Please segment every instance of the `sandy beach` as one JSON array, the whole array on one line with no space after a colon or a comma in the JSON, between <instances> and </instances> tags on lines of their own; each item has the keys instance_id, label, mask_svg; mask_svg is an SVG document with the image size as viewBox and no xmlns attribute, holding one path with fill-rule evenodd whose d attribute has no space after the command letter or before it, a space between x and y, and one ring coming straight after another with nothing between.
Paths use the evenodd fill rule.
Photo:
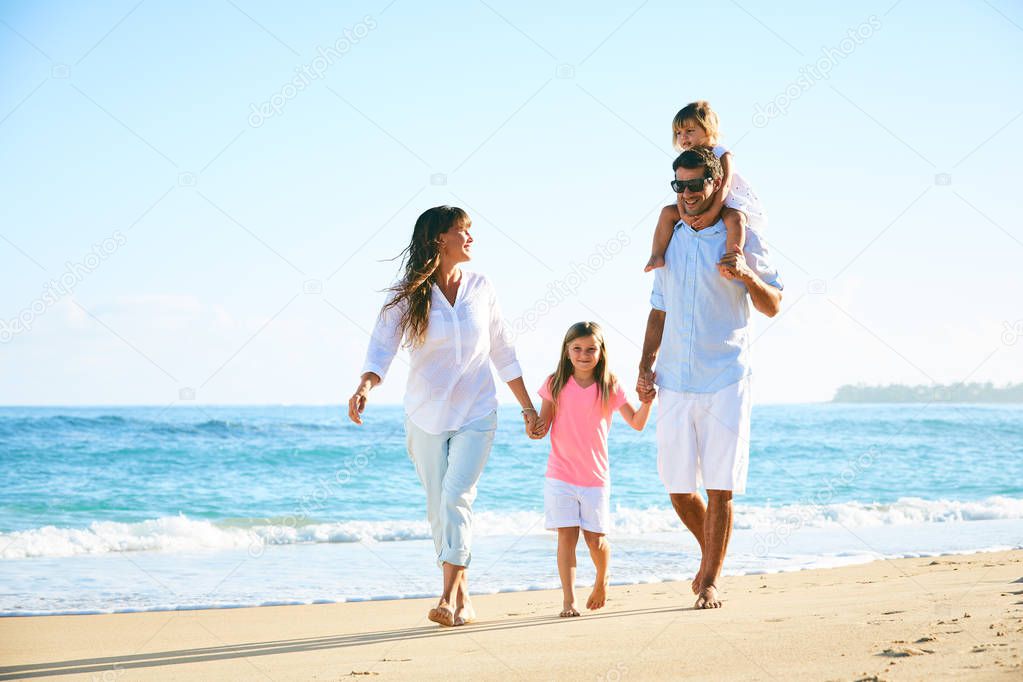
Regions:
<instances>
[{"instance_id":1,"label":"sandy beach","mask_svg":"<svg viewBox=\"0 0 1023 682\"><path fill-rule=\"evenodd\" d=\"M90 680L252 680L427 679L629 679L826 680L1023 679L1023 551L1017 551L885 561L841 568L729 578L725 586L726 607L715 611L692 611L693 598L684 582L612 587L607 609L574 619L558 619L559 593L538 591L479 596L475 602L482 618L472 626L443 630L424 619L431 599L254 608L79 616L19 617L0 619L0 679L56 678Z\"/></svg>"}]
</instances>

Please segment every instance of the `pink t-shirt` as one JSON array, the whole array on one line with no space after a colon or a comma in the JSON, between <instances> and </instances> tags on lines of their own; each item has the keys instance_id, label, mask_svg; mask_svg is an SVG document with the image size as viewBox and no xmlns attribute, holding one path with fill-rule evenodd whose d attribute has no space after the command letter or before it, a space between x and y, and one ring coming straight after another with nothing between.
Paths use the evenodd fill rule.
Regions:
<instances>
[{"instance_id":1,"label":"pink t-shirt","mask_svg":"<svg viewBox=\"0 0 1023 682\"><path fill-rule=\"evenodd\" d=\"M581 486L603 486L609 484L609 471L607 437L614 412L628 401L620 385L615 385L605 407L599 395L599 390L596 383L582 389L571 376L560 393L553 423L550 431L551 447L546 476L571 484ZM540 396L546 400L552 400L549 377L539 391Z\"/></svg>"}]
</instances>

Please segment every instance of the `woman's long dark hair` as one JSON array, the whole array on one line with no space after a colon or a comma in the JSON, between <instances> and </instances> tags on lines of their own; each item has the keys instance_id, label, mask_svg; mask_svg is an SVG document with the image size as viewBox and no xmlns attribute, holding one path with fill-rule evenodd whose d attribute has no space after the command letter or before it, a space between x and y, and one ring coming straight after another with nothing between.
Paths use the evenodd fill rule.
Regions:
<instances>
[{"instance_id":1,"label":"woman's long dark hair","mask_svg":"<svg viewBox=\"0 0 1023 682\"><path fill-rule=\"evenodd\" d=\"M431 303L432 287L440 260L438 237L453 227L462 225L470 219L462 208L444 205L431 208L420 215L416 222L411 240L408 246L400 255L404 272L401 280L388 290L394 293L394 297L385 305L384 309L395 308L406 302L399 323L405 346L411 348L421 345L426 335Z\"/></svg>"}]
</instances>

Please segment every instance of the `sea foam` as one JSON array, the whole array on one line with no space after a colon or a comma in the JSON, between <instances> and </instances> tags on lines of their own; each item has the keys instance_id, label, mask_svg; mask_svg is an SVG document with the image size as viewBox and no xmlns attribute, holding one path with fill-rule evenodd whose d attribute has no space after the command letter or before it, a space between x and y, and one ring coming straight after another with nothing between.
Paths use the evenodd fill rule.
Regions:
<instances>
[{"instance_id":1,"label":"sea foam","mask_svg":"<svg viewBox=\"0 0 1023 682\"><path fill-rule=\"evenodd\" d=\"M258 522L221 524L181 514L133 523L97 521L84 528L43 527L0 534L0 560L148 551L179 553L208 550L243 549L256 556L272 545L405 541L430 539L430 529L425 519L303 523L300 519L283 519L276 523ZM891 503L796 504L777 506L735 505L734 528L761 532L784 531L796 528L855 528L926 523L949 523L1023 518L1023 499L996 496L976 501L929 500L907 497ZM619 507L614 511L612 537L641 537L647 534L678 531L681 527L672 509L666 507L632 508ZM540 512L477 512L474 531L477 536L519 536L545 533Z\"/></svg>"}]
</instances>

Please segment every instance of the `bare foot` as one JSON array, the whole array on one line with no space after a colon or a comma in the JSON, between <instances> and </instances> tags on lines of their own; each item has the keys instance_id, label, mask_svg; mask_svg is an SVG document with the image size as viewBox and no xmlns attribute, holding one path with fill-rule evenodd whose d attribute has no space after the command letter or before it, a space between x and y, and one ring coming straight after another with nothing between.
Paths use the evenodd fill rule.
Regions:
<instances>
[{"instance_id":1,"label":"bare foot","mask_svg":"<svg viewBox=\"0 0 1023 682\"><path fill-rule=\"evenodd\" d=\"M655 269L661 268L665 266L665 257L655 255L650 257L644 269L644 272L649 272Z\"/></svg>"},{"instance_id":2,"label":"bare foot","mask_svg":"<svg viewBox=\"0 0 1023 682\"><path fill-rule=\"evenodd\" d=\"M699 592L697 600L694 605L696 609L706 609L719 608L722 606L722 602L714 585L704 586Z\"/></svg>"},{"instance_id":3,"label":"bare foot","mask_svg":"<svg viewBox=\"0 0 1023 682\"><path fill-rule=\"evenodd\" d=\"M565 602L562 610L559 615L563 618L572 617L577 617L581 615L576 608L574 602Z\"/></svg>"},{"instance_id":4,"label":"bare foot","mask_svg":"<svg viewBox=\"0 0 1023 682\"><path fill-rule=\"evenodd\" d=\"M467 600L463 603L458 605L455 611L454 616L453 625L459 626L473 623L476 619L477 616L471 601Z\"/></svg>"},{"instance_id":5,"label":"bare foot","mask_svg":"<svg viewBox=\"0 0 1023 682\"><path fill-rule=\"evenodd\" d=\"M595 584L593 589L587 601L587 609L594 610L602 608L606 602L606 584Z\"/></svg>"},{"instance_id":6,"label":"bare foot","mask_svg":"<svg viewBox=\"0 0 1023 682\"><path fill-rule=\"evenodd\" d=\"M431 609L428 615L429 620L443 626L449 627L454 625L454 613L447 602L441 601L436 608Z\"/></svg>"},{"instance_id":7,"label":"bare foot","mask_svg":"<svg viewBox=\"0 0 1023 682\"><path fill-rule=\"evenodd\" d=\"M702 585L702 575L703 571L702 566L691 582L691 589L694 595L699 594L700 588L701 583Z\"/></svg>"}]
</instances>

